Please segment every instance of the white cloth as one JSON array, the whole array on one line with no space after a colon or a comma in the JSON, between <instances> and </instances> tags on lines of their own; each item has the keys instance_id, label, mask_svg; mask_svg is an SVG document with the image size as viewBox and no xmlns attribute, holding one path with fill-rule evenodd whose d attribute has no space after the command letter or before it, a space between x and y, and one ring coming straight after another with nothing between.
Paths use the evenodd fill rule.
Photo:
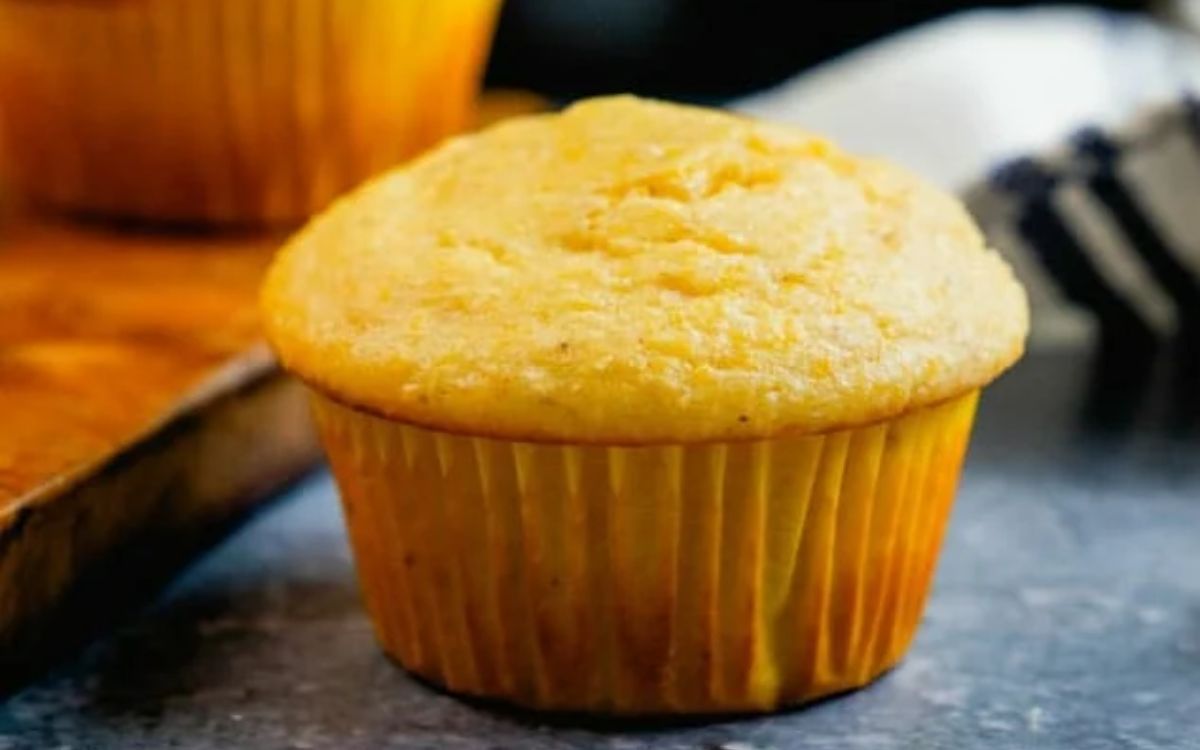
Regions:
<instances>
[{"instance_id":1,"label":"white cloth","mask_svg":"<svg viewBox=\"0 0 1200 750\"><path fill-rule=\"evenodd\" d=\"M1081 125L1116 125L1150 102L1172 98L1184 87L1200 88L1200 38L1164 27L1143 16L1110 13L1074 7L972 11L915 28L843 56L772 89L734 103L733 108L764 118L790 122L829 136L851 150L888 157L950 187L957 188L978 177L999 160L1045 149Z\"/></svg>"}]
</instances>

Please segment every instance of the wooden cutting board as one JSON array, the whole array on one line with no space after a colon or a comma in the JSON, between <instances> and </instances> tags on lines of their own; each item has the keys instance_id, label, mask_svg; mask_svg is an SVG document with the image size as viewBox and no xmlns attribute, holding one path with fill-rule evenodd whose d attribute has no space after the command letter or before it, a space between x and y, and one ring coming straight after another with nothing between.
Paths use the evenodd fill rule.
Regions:
<instances>
[{"instance_id":1,"label":"wooden cutting board","mask_svg":"<svg viewBox=\"0 0 1200 750\"><path fill-rule=\"evenodd\" d=\"M0 222L0 691L110 620L147 588L161 582L221 526L310 467L319 456L300 386L280 374L257 333L256 286L280 237L167 234L11 217Z\"/></svg>"}]
</instances>

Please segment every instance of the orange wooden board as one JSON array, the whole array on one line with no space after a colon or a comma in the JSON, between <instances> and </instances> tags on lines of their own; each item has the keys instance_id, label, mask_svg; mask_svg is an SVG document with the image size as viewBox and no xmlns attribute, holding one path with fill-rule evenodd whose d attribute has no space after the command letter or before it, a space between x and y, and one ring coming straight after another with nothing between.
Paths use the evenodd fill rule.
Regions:
<instances>
[{"instance_id":1,"label":"orange wooden board","mask_svg":"<svg viewBox=\"0 0 1200 750\"><path fill-rule=\"evenodd\" d=\"M224 519L300 473L318 457L300 388L280 375L257 333L256 288L280 237L170 234L12 218L0 223L0 485L0 674L26 645L30 634L45 630L44 619L75 595L74 586L134 539L160 541Z\"/></svg>"},{"instance_id":2,"label":"orange wooden board","mask_svg":"<svg viewBox=\"0 0 1200 750\"><path fill-rule=\"evenodd\" d=\"M0 513L49 482L78 471L151 427L185 393L223 363L255 345L257 338L254 304L255 286L272 246L260 240L213 241L139 234L121 235L110 230L24 223L4 228L0 242L0 412L6 415L0 431Z\"/></svg>"}]
</instances>

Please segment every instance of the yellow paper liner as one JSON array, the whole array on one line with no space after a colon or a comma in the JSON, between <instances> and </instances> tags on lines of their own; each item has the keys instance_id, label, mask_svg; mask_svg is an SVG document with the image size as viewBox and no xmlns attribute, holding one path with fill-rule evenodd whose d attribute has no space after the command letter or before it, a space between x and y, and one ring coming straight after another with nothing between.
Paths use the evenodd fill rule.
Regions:
<instances>
[{"instance_id":1,"label":"yellow paper liner","mask_svg":"<svg viewBox=\"0 0 1200 750\"><path fill-rule=\"evenodd\" d=\"M898 662L912 639L926 599L972 423L978 392L882 423L818 435L736 443L623 447L517 443L438 432L381 419L315 395L315 414L342 496L365 600L384 648L410 671L452 690L541 709L630 714L753 712L794 704L864 685Z\"/></svg>"},{"instance_id":2,"label":"yellow paper liner","mask_svg":"<svg viewBox=\"0 0 1200 750\"><path fill-rule=\"evenodd\" d=\"M0 0L0 172L11 186L40 203L75 212L161 221L226 224L289 224L303 219L355 184L472 124L473 103L499 0L58 0L51 2Z\"/></svg>"}]
</instances>

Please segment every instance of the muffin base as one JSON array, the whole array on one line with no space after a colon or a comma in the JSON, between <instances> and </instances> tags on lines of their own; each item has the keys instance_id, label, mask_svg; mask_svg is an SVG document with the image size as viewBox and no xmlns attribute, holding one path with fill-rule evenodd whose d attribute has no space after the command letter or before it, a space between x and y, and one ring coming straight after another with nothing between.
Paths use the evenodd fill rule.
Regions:
<instances>
[{"instance_id":1,"label":"muffin base","mask_svg":"<svg viewBox=\"0 0 1200 750\"><path fill-rule=\"evenodd\" d=\"M974 416L978 391L877 424L815 435L731 443L618 447L520 443L439 432L375 417L316 394L314 411L341 493L363 592L380 642L406 669L453 691L503 700L534 709L642 715L757 712L804 702L865 685L898 662L911 642L926 599Z\"/></svg>"}]
</instances>

